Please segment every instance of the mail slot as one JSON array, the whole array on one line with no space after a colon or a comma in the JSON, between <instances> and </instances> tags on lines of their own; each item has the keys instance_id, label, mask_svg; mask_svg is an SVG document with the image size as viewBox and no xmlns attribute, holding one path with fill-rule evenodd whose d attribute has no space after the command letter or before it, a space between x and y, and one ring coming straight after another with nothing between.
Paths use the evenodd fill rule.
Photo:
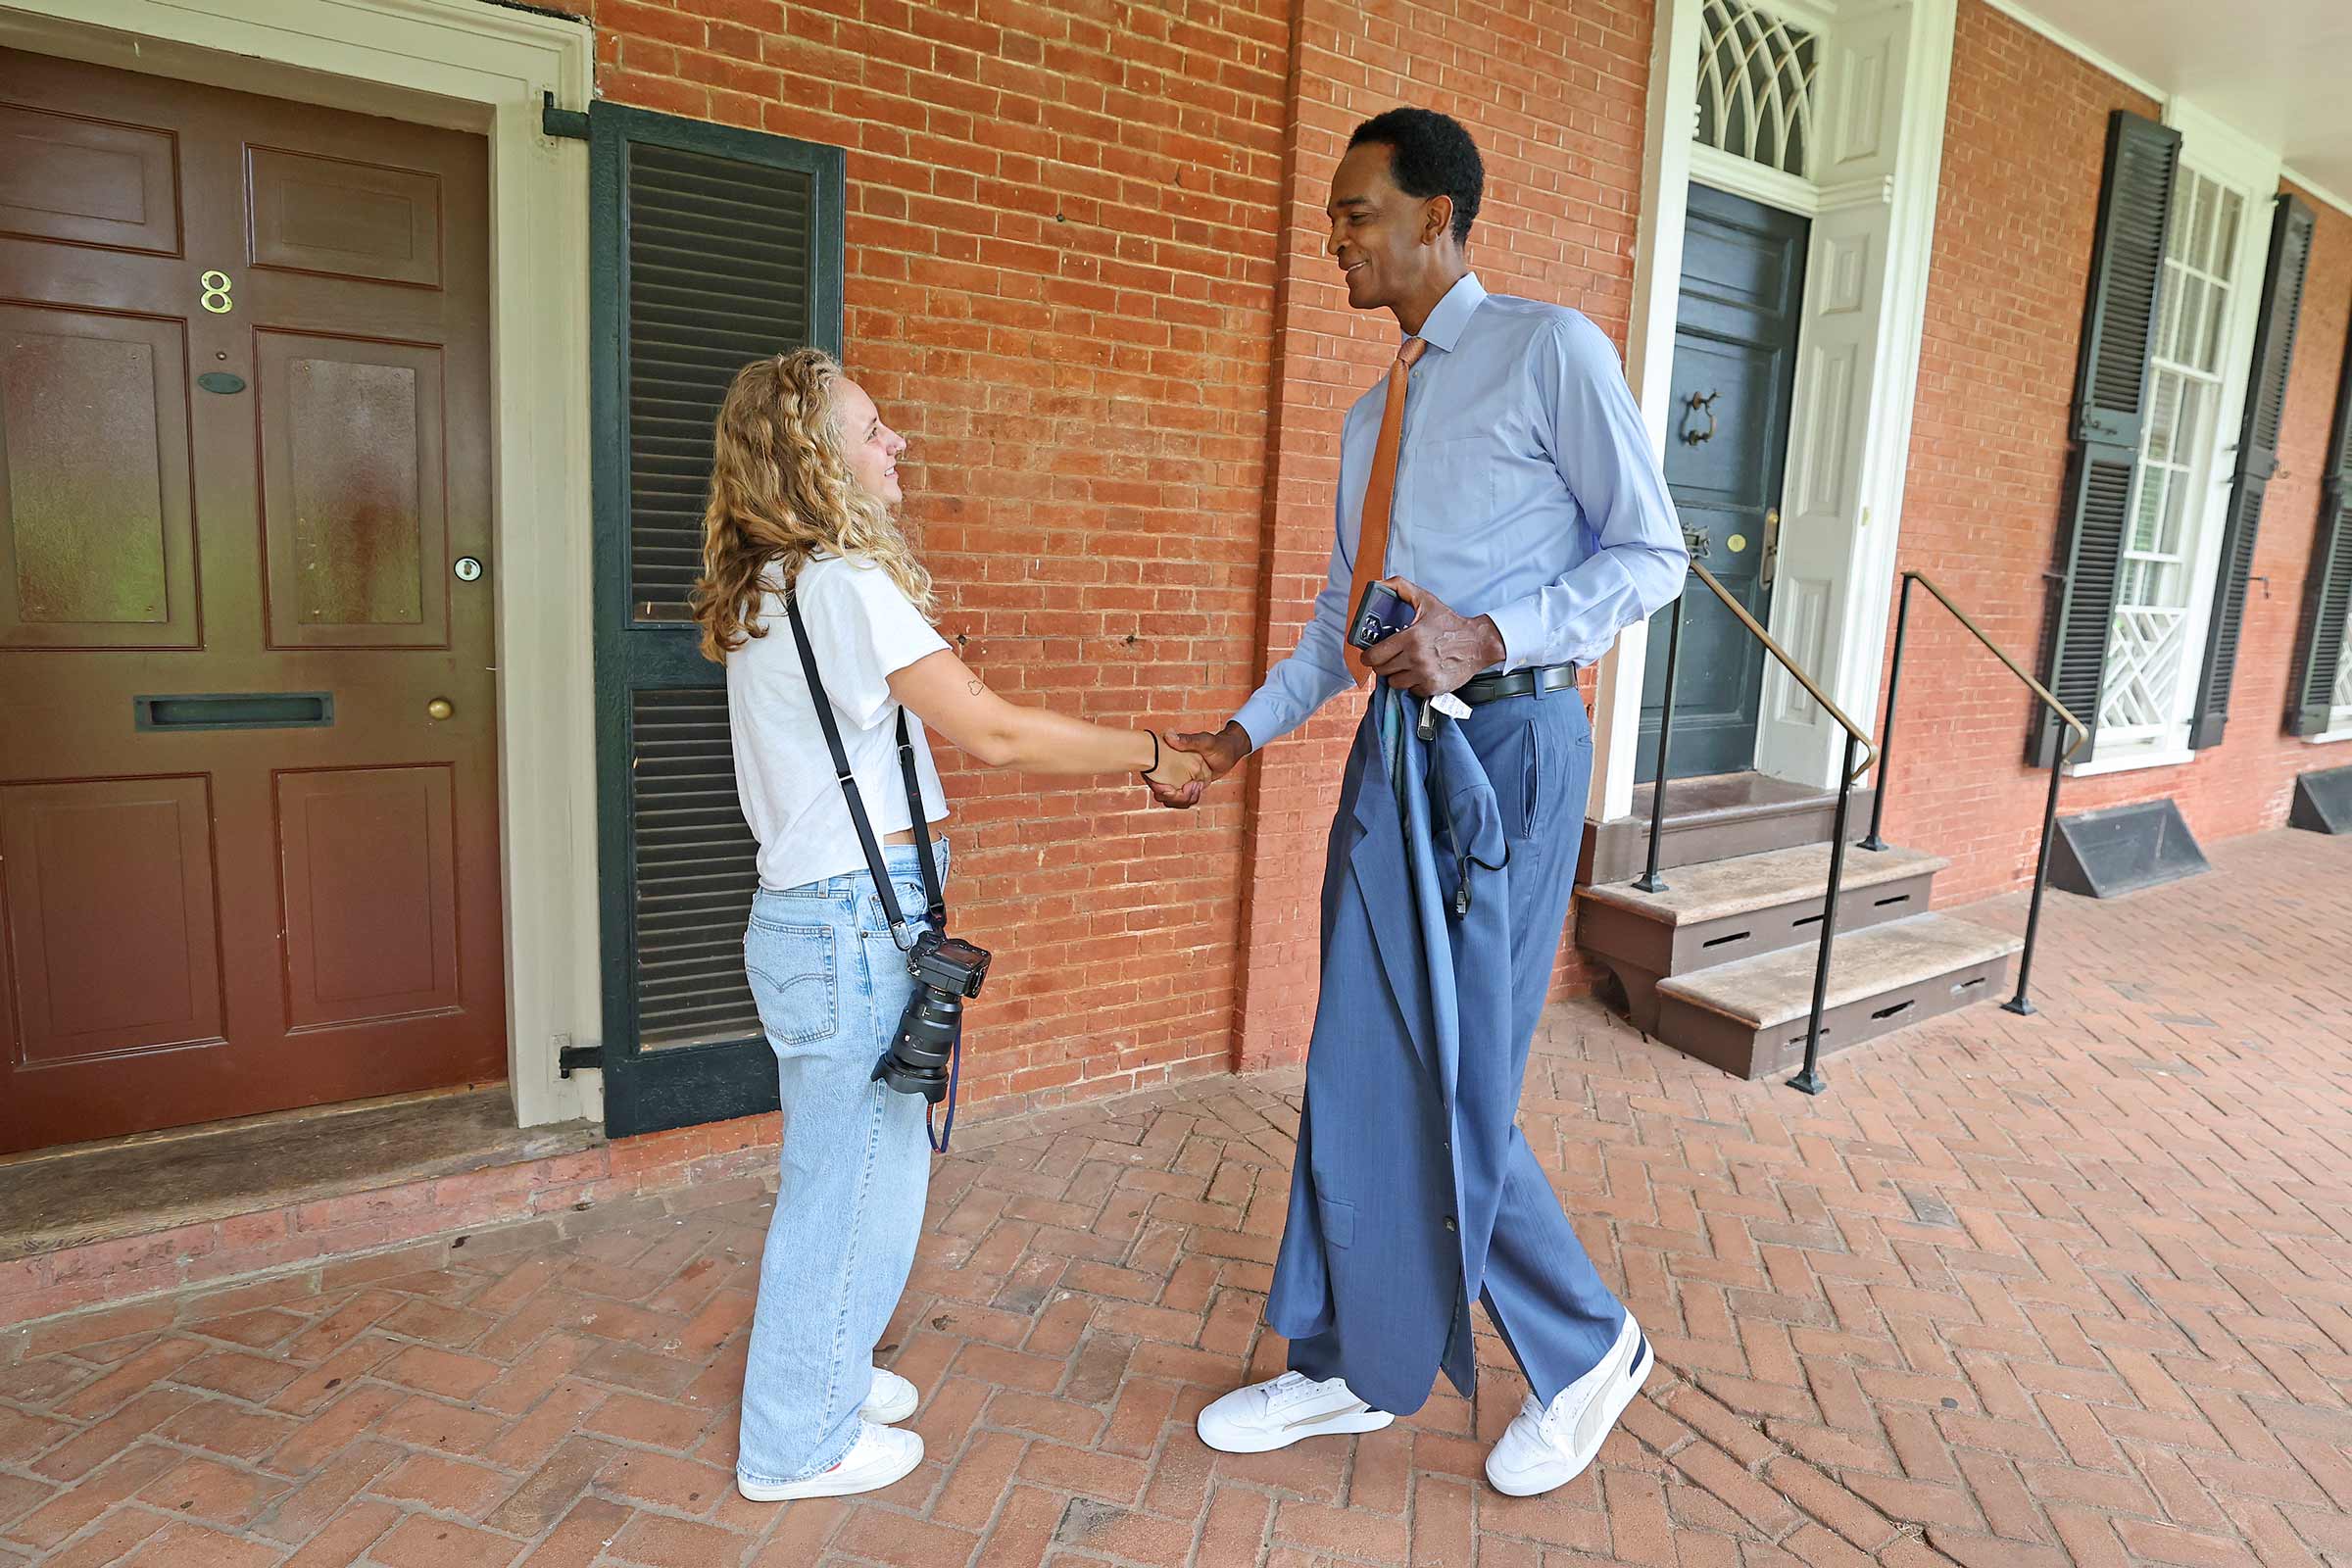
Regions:
<instances>
[{"instance_id":1,"label":"mail slot","mask_svg":"<svg viewBox=\"0 0 2352 1568\"><path fill-rule=\"evenodd\" d=\"M328 692L286 693L193 694L137 696L133 698L135 728L141 731L199 731L315 727L330 727L333 723L333 694Z\"/></svg>"}]
</instances>

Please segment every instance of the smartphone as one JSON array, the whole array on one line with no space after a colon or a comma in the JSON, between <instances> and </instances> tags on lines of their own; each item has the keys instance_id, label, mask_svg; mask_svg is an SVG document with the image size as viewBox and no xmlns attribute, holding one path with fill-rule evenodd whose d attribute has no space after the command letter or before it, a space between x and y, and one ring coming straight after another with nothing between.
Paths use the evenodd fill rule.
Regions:
<instances>
[{"instance_id":1,"label":"smartphone","mask_svg":"<svg viewBox=\"0 0 2352 1568\"><path fill-rule=\"evenodd\" d=\"M1376 580L1368 584L1350 621L1348 643L1360 650L1370 648L1412 623L1416 613L1411 605L1382 582Z\"/></svg>"}]
</instances>

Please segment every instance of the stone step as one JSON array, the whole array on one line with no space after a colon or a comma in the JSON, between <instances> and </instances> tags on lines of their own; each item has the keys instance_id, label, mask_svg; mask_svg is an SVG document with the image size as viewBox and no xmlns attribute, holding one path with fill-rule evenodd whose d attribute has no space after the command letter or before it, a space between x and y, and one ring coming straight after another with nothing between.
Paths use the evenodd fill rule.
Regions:
<instances>
[{"instance_id":1,"label":"stone step","mask_svg":"<svg viewBox=\"0 0 2352 1568\"><path fill-rule=\"evenodd\" d=\"M1944 914L1924 914L1841 936L1834 945L1821 1040L1822 1056L1980 1001L2003 998L2010 960L2023 945L2017 937ZM1663 980L1658 985L1656 1038L1735 1075L1755 1080L1791 1071L1803 1060L1818 950L1808 944Z\"/></svg>"},{"instance_id":2,"label":"stone step","mask_svg":"<svg viewBox=\"0 0 2352 1568\"><path fill-rule=\"evenodd\" d=\"M1671 779L1667 788L1660 864L1669 867L1705 863L1804 844L1826 843L1832 836L1838 794L1750 771ZM1654 786L1642 784L1635 791L1630 814L1603 822L1587 821L1579 875L1594 883L1626 882L1642 873L1646 860ZM1874 789L1856 786L1850 794L1848 836L1862 836L1875 799Z\"/></svg>"},{"instance_id":3,"label":"stone step","mask_svg":"<svg viewBox=\"0 0 2352 1568\"><path fill-rule=\"evenodd\" d=\"M1581 888L1576 929L1578 945L1602 958L1623 985L1632 1021L1646 1032L1656 1032L1655 987L1661 979L1801 945L1811 952L1819 937L1832 847L1824 842L1667 871L1664 891L1648 894L1625 882ZM1841 934L1923 913L1930 907L1934 876L1950 862L1940 858L1897 847L1875 852L1848 846L1842 870L1838 926Z\"/></svg>"}]
</instances>

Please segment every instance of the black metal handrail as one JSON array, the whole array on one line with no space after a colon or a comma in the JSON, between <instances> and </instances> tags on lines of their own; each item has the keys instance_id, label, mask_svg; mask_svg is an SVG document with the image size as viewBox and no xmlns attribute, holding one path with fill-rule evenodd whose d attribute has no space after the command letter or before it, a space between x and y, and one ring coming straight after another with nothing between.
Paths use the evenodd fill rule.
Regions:
<instances>
[{"instance_id":1,"label":"black metal handrail","mask_svg":"<svg viewBox=\"0 0 2352 1568\"><path fill-rule=\"evenodd\" d=\"M1741 604L1694 558L1689 568L1826 712L1847 732L1833 829L1831 855L1803 1068L1788 1083L1811 1096L1823 1093L1827 1086L1818 1069L1819 1045L1839 899L1851 788L1876 755L1866 733L1833 702ZM1670 745L1676 697L1675 682L1683 618L1679 594L1670 619L1646 870L1633 886L1651 894L1668 890L1659 873Z\"/></svg>"},{"instance_id":2,"label":"black metal handrail","mask_svg":"<svg viewBox=\"0 0 2352 1568\"><path fill-rule=\"evenodd\" d=\"M2054 751L2027 929L2020 957L2017 992L2002 1007L2018 1015L2033 1015L2035 1010L2028 996L2032 962L2037 938L2063 769L2088 738L2087 727L1995 642L1925 572L1907 568L1900 573L1902 584L1895 640L1888 677L1880 750L1881 764L1870 833L1858 846L1873 853L1886 849L1881 830L1887 792L1887 769L1907 631L1910 591L1914 582L1924 586L1967 630L2033 692L2042 705L2075 731L2076 740L2062 751Z\"/></svg>"}]
</instances>

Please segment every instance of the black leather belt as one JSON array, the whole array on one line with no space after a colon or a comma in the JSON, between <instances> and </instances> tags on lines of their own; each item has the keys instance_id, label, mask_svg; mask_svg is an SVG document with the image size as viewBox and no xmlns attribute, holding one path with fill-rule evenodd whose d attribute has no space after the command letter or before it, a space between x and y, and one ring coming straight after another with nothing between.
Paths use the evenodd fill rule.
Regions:
<instances>
[{"instance_id":1,"label":"black leather belt","mask_svg":"<svg viewBox=\"0 0 2352 1568\"><path fill-rule=\"evenodd\" d=\"M1475 676L1454 694L1465 704L1473 707L1506 699L1572 688L1577 684L1577 667L1570 662L1545 666L1525 668L1504 673L1491 673Z\"/></svg>"}]
</instances>

